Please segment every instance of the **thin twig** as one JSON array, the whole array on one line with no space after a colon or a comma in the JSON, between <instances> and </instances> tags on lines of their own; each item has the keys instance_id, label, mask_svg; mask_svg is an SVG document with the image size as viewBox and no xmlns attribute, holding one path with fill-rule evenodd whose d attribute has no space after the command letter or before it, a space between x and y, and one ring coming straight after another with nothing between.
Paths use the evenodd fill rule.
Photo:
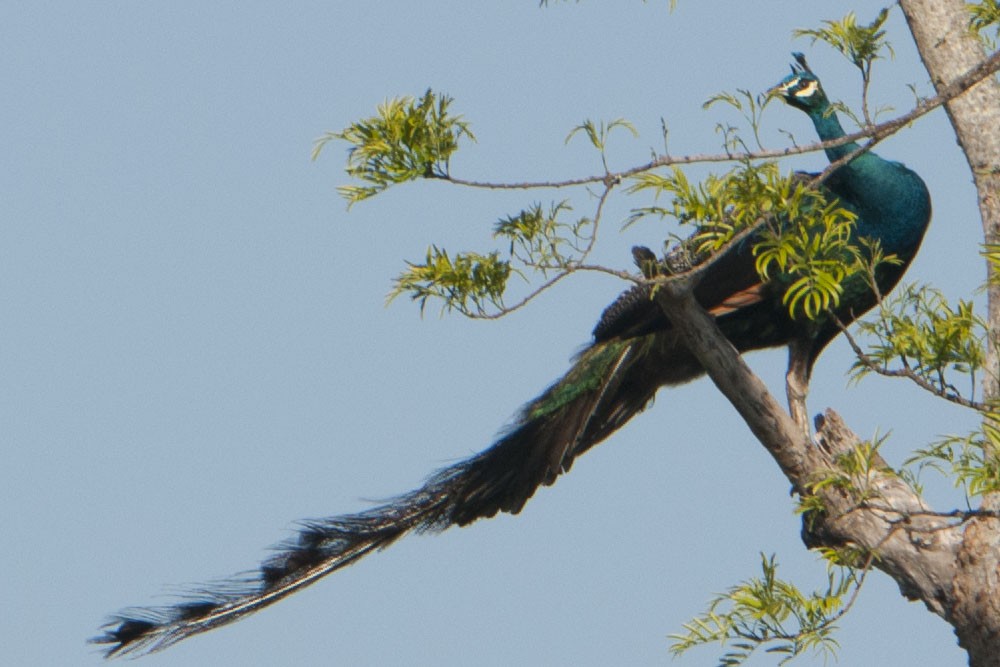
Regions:
<instances>
[{"instance_id":1,"label":"thin twig","mask_svg":"<svg viewBox=\"0 0 1000 667\"><path fill-rule=\"evenodd\" d=\"M511 306L504 306L493 312L462 312L471 319L495 320L505 316L523 307L566 277L578 271L587 271L607 273L634 282L638 282L637 278L631 274L595 265L584 264L583 262L595 246L598 229L604 206L613 188L617 185L618 181L607 180L605 184L605 188L599 198L593 222L593 229L590 240L578 259L570 262L565 266L560 268L559 272Z\"/></svg>"},{"instance_id":2,"label":"thin twig","mask_svg":"<svg viewBox=\"0 0 1000 667\"><path fill-rule=\"evenodd\" d=\"M457 185L488 189L520 189L561 188L623 180L641 173L665 166L780 158L819 151L867 139L872 140L859 150L858 154L897 132L903 127L957 97L984 79L1000 70L1000 51L997 51L943 88L937 95L922 101L908 112L896 118L871 126L837 139L811 143L807 145L747 152L713 154L703 153L672 157L668 155L660 156L645 164L622 171L559 181L536 181L505 183L477 181L442 175L435 177ZM846 160L857 156L852 154Z\"/></svg>"},{"instance_id":3,"label":"thin twig","mask_svg":"<svg viewBox=\"0 0 1000 667\"><path fill-rule=\"evenodd\" d=\"M859 360L866 368L875 373L887 377L900 377L909 379L921 388L947 401L984 413L989 407L984 403L963 397L955 391L949 392L944 385L938 386L930 382L912 370L903 358L904 369L889 369L878 363L865 353L843 322L834 313L829 313L833 320L847 340L852 350Z\"/></svg>"}]
</instances>

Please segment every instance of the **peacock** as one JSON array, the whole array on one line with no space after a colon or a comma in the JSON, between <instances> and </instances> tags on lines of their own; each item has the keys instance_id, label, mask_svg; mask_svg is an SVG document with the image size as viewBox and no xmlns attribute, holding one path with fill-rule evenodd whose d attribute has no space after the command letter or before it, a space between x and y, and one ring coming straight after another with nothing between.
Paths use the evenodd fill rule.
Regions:
<instances>
[{"instance_id":1,"label":"peacock","mask_svg":"<svg viewBox=\"0 0 1000 667\"><path fill-rule=\"evenodd\" d=\"M658 388L690 382L705 372L695 357L685 348L668 317L652 298L648 281L626 291L604 311L594 330L592 343L577 356L568 372L522 409L513 422L487 450L436 472L420 488L362 512L303 522L295 537L287 541L249 577L195 591L191 597L171 606L126 609L111 618L92 642L106 646L106 657L157 651L193 635L230 623L277 601L372 552L384 549L409 532L437 532L505 512L517 514L540 485L550 485L584 452L606 438L650 404ZM840 323L849 323L875 305L878 295L867 281L856 279L847 283L834 315L811 320L790 316L777 280L763 281L755 268L751 241L731 245L705 267L705 273L695 289L695 297L740 352L795 344L804 355L807 378L819 353L840 331ZM830 163L855 155L834 170L823 183L827 196L856 215L855 236L879 241L883 253L895 255L899 262L880 264L874 276L879 293L884 295L896 284L918 250L931 216L929 192L919 176L899 163L886 160L850 142L826 148ZM846 135L820 83L799 53L795 65L771 92L809 116L821 140L835 140ZM644 272L668 272L675 257L657 258L647 249L633 251Z\"/></svg>"}]
</instances>

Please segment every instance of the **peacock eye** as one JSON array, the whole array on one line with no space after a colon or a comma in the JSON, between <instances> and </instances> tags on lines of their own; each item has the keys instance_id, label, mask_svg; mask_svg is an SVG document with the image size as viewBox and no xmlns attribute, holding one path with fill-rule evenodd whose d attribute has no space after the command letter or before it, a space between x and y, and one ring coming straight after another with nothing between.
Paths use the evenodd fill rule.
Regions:
<instances>
[{"instance_id":1,"label":"peacock eye","mask_svg":"<svg viewBox=\"0 0 1000 667\"><path fill-rule=\"evenodd\" d=\"M794 92L794 96L801 98L812 96L818 88L818 83L815 81L805 81L803 86Z\"/></svg>"}]
</instances>

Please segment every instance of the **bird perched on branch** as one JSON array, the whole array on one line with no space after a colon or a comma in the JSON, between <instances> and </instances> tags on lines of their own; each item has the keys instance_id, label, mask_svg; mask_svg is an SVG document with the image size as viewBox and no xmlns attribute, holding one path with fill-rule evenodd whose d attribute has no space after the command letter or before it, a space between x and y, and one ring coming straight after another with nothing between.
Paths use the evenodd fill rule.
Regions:
<instances>
[{"instance_id":1,"label":"bird perched on branch","mask_svg":"<svg viewBox=\"0 0 1000 667\"><path fill-rule=\"evenodd\" d=\"M593 333L593 342L580 353L567 373L522 409L518 416L489 449L436 472L418 489L363 512L304 522L295 538L285 543L249 577L192 591L189 598L172 606L127 609L114 616L94 642L107 646L107 657L159 650L191 636L231 622L271 604L374 551L385 548L410 531L431 532L468 524L501 512L518 513L540 485L551 485L578 456L610 435L648 405L659 388L689 382L705 373L652 296L656 277L678 270L675 256L659 260L649 250L637 249L634 255L647 282L630 289L605 310ZM822 349L840 330L836 320L823 313L814 318L795 318L783 301L785 283L762 279L755 263L753 233L706 259L693 295L739 352L794 344L805 354L806 375ZM873 276L880 294L890 291L916 253L930 218L930 199L922 179L899 163L887 161L851 142L825 148L831 164L854 155L830 173L820 187L842 207L857 216L853 231L855 240L879 241L882 252L896 256L898 262L879 265ZM833 140L846 136L819 82L798 53L796 65L772 93L809 115L821 140ZM846 324L874 306L878 298L869 281L856 277L846 280L833 314Z\"/></svg>"}]
</instances>

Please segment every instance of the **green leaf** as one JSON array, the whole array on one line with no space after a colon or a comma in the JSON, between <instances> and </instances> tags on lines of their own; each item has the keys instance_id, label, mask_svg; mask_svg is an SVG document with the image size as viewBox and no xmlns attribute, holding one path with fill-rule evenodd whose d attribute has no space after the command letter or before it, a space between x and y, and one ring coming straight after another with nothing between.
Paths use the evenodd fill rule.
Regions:
<instances>
[{"instance_id":1,"label":"green leaf","mask_svg":"<svg viewBox=\"0 0 1000 667\"><path fill-rule=\"evenodd\" d=\"M888 8L883 8L869 25L858 25L855 13L850 12L840 20L823 20L824 28L814 29L799 29L792 32L795 37L811 37L813 42L822 41L839 51L861 70L865 81L869 78L872 62L881 57L880 53L884 48L893 54L892 46L885 40L885 32L882 28L888 17Z\"/></svg>"},{"instance_id":2,"label":"green leaf","mask_svg":"<svg viewBox=\"0 0 1000 667\"><path fill-rule=\"evenodd\" d=\"M549 270L565 270L586 251L593 238L593 224L588 218L582 218L571 223L561 221L559 217L572 209L566 200L551 205L546 212L539 202L515 215L500 220L494 227L494 237L509 240L509 254L525 266L539 271L545 276Z\"/></svg>"},{"instance_id":3,"label":"green leaf","mask_svg":"<svg viewBox=\"0 0 1000 667\"><path fill-rule=\"evenodd\" d=\"M951 376L956 374L967 378L970 386L970 396L974 396L976 387L975 374L981 370L985 362L986 323L976 314L971 301L960 300L953 306L942 292L928 286L907 285L896 289L893 295L883 301L875 318L861 321L858 325L861 333L874 341L867 346L865 355L883 369L902 368L924 380L942 394L960 395ZM852 367L852 376L856 380L872 372L871 367L859 359Z\"/></svg>"},{"instance_id":4,"label":"green leaf","mask_svg":"<svg viewBox=\"0 0 1000 667\"><path fill-rule=\"evenodd\" d=\"M571 130L565 139L564 143L569 143L576 134L582 133L587 136L593 146L600 152L605 171L609 171L606 154L607 141L611 131L617 128L627 129L634 137L638 137L638 132L630 122L621 118L609 122L601 121L599 125L588 119Z\"/></svg>"},{"instance_id":5,"label":"green leaf","mask_svg":"<svg viewBox=\"0 0 1000 667\"><path fill-rule=\"evenodd\" d=\"M928 469L950 476L956 487L964 489L966 494L973 497L1000 492L1000 429L997 425L1000 421L1000 413L988 412L980 429L965 436L948 436L926 448L918 449L903 465L917 467L917 475Z\"/></svg>"},{"instance_id":6,"label":"green leaf","mask_svg":"<svg viewBox=\"0 0 1000 667\"><path fill-rule=\"evenodd\" d=\"M619 128L623 128L629 130L633 137L638 137L638 132L630 122L622 118L609 122L601 121L600 125L595 125L593 121L587 120L572 129L565 139L566 144L578 133L583 132L597 149L605 151L607 139L612 129Z\"/></svg>"},{"instance_id":7,"label":"green leaf","mask_svg":"<svg viewBox=\"0 0 1000 667\"><path fill-rule=\"evenodd\" d=\"M348 175L359 180L365 184L341 186L337 190L351 205L380 193L392 185L422 178L448 178L449 159L457 149L459 140L462 136L476 140L467 123L459 116L452 116L448 110L453 99L445 95L437 95L429 88L421 98L403 97L387 101L378 106L376 115L356 122L339 132L328 132L315 142L312 158L316 159L327 144L336 139L350 143L346 169Z\"/></svg>"},{"instance_id":8,"label":"green leaf","mask_svg":"<svg viewBox=\"0 0 1000 667\"><path fill-rule=\"evenodd\" d=\"M429 298L437 298L443 301L442 310L456 310L468 315L481 315L487 312L487 306L503 308L503 295L511 270L510 263L500 259L499 254L495 252L485 255L474 253L458 253L452 258L446 250L432 246L428 249L424 263L407 263L408 267L394 281L394 286L388 297L390 301L403 294L418 302L422 313Z\"/></svg>"},{"instance_id":9,"label":"green leaf","mask_svg":"<svg viewBox=\"0 0 1000 667\"><path fill-rule=\"evenodd\" d=\"M697 646L719 642L730 649L719 658L719 665L741 665L758 649L785 656L784 662L807 651L832 655L838 646L832 636L836 622L841 616L848 597L861 584L853 569L834 565L829 567L826 587L807 595L793 584L777 577L777 563L774 557L761 554L761 577L750 579L711 599L706 612L683 625L684 633L671 635L673 654L679 655Z\"/></svg>"},{"instance_id":10,"label":"green leaf","mask_svg":"<svg viewBox=\"0 0 1000 667\"><path fill-rule=\"evenodd\" d=\"M983 32L992 26L996 26L997 35L1000 36L1000 0L983 0L978 3L967 3L966 7L970 14L970 29L978 34L985 39Z\"/></svg>"},{"instance_id":11,"label":"green leaf","mask_svg":"<svg viewBox=\"0 0 1000 667\"><path fill-rule=\"evenodd\" d=\"M709 175L702 183L692 184L681 169L674 167L668 173L646 172L633 177L628 192L652 191L655 200L670 197L670 203L633 209L628 225L648 216L671 217L682 223L696 226L689 243L697 255L704 257L720 250L743 230L764 222L753 248L756 269L764 281L775 281L784 286L783 300L792 317L817 318L840 304L846 280L861 280L871 260L885 261L880 251L852 238L856 215L842 208L837 201L827 201L822 191L809 187L801 178L791 175L781 176L775 163L766 162L760 164L742 163L722 175Z\"/></svg>"}]
</instances>

